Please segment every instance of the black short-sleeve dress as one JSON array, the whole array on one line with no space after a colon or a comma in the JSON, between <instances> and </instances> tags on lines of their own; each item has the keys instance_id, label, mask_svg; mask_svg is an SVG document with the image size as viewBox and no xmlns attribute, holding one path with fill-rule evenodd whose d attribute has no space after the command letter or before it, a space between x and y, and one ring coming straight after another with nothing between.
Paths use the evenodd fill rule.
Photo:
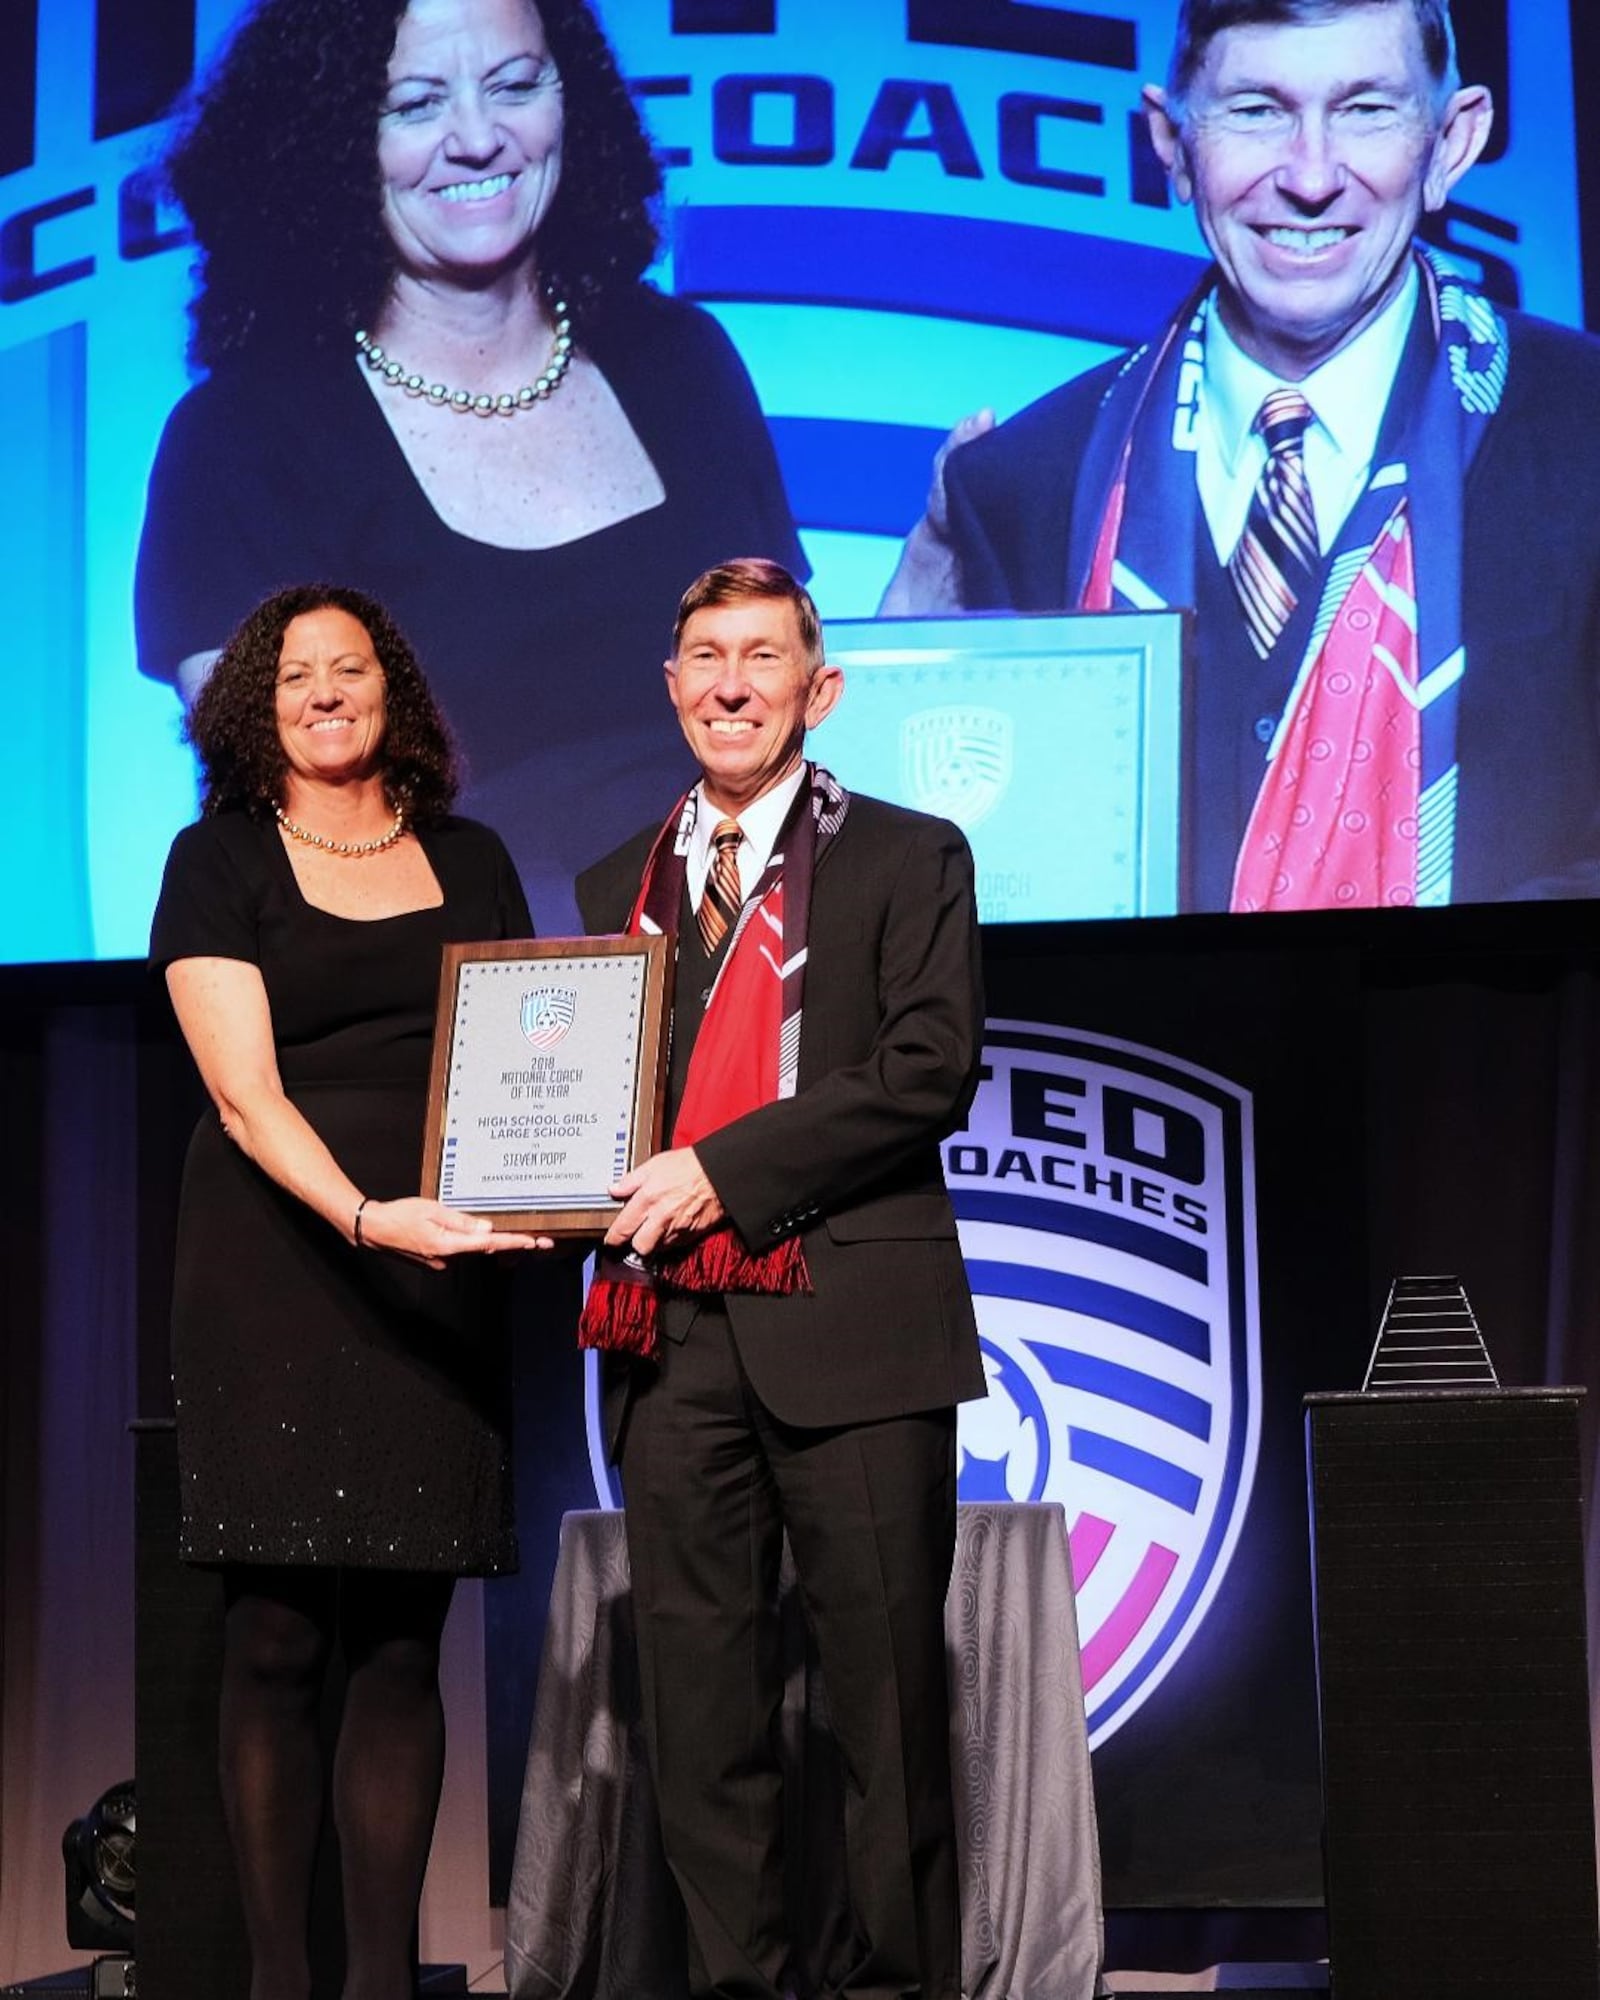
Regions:
<instances>
[{"instance_id":1,"label":"black short-sleeve dress","mask_svg":"<svg viewBox=\"0 0 1600 2000\"><path fill-rule=\"evenodd\" d=\"M243 1156L211 1111L197 1124L181 1190L173 1311L173 1360L183 1501L182 1553L189 1561L343 1565L485 1574L515 1567L510 1476L508 1348L497 1273L475 1258L439 1274L383 1251L358 1250ZM444 896L440 906L373 921L341 918L304 901L277 829L236 811L203 820L180 833L171 851L152 930L152 964L208 955L256 964L266 985L283 1088L361 1190L377 1200L416 1192L441 949L446 942L528 935L527 905L505 848L488 828L459 818L418 834Z\"/></svg>"}]
</instances>

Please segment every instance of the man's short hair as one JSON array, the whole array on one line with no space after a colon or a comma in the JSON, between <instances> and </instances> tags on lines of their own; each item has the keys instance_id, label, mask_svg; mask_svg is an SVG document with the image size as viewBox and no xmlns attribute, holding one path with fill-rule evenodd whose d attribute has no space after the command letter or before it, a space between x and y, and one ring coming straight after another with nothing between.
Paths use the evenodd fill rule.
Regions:
<instances>
[{"instance_id":1,"label":"man's short hair","mask_svg":"<svg viewBox=\"0 0 1600 2000\"><path fill-rule=\"evenodd\" d=\"M1181 123L1187 95L1212 40L1223 31L1234 27L1323 24L1344 14L1382 5L1409 5L1418 26L1425 62L1434 86L1434 108L1440 112L1459 84L1450 0L1182 0L1168 79L1168 114Z\"/></svg>"},{"instance_id":2,"label":"man's short hair","mask_svg":"<svg viewBox=\"0 0 1600 2000\"><path fill-rule=\"evenodd\" d=\"M793 606L809 666L813 671L824 663L824 651L821 621L809 593L782 565L765 558L735 558L707 570L692 583L682 597L673 629L673 654L677 656L687 621L700 610L756 599L782 600Z\"/></svg>"}]
</instances>

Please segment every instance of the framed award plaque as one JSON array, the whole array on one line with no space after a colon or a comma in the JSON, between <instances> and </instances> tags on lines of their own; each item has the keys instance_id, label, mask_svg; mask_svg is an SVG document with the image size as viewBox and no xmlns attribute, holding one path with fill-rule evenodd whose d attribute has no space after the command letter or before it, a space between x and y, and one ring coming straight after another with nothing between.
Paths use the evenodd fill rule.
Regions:
<instances>
[{"instance_id":1,"label":"framed award plaque","mask_svg":"<svg viewBox=\"0 0 1600 2000\"><path fill-rule=\"evenodd\" d=\"M568 1237L601 1236L622 1205L608 1193L613 1182L661 1146L673 942L664 936L629 936L448 945L444 949L424 1143L422 1192L509 1230Z\"/></svg>"}]
</instances>

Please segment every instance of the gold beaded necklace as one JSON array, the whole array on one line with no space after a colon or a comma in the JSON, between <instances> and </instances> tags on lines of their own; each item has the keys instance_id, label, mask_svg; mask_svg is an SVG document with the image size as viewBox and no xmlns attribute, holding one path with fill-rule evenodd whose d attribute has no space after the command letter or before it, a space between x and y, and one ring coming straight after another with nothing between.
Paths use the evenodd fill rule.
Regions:
<instances>
[{"instance_id":1,"label":"gold beaded necklace","mask_svg":"<svg viewBox=\"0 0 1600 2000\"><path fill-rule=\"evenodd\" d=\"M280 806L274 805L277 820L285 832L301 842L336 855L354 857L369 855L387 849L401 838L405 830L404 806L397 809L392 824L382 835L363 841L337 841L318 834L301 826L289 818Z\"/></svg>"}]
</instances>

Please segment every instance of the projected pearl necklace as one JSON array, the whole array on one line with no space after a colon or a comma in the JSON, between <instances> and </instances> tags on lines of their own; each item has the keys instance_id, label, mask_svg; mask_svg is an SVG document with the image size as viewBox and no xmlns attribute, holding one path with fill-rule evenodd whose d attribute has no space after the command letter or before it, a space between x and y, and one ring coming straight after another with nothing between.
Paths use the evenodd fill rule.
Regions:
<instances>
[{"instance_id":1,"label":"projected pearl necklace","mask_svg":"<svg viewBox=\"0 0 1600 2000\"><path fill-rule=\"evenodd\" d=\"M572 362L571 318L565 301L555 299L549 306L555 322L552 355L543 372L531 383L514 392L496 395L451 388L443 382L428 382L420 373L409 371L363 330L356 331L355 342L368 367L381 376L385 384L439 407L447 407L458 413L482 416L513 415L548 399L559 388Z\"/></svg>"}]
</instances>

